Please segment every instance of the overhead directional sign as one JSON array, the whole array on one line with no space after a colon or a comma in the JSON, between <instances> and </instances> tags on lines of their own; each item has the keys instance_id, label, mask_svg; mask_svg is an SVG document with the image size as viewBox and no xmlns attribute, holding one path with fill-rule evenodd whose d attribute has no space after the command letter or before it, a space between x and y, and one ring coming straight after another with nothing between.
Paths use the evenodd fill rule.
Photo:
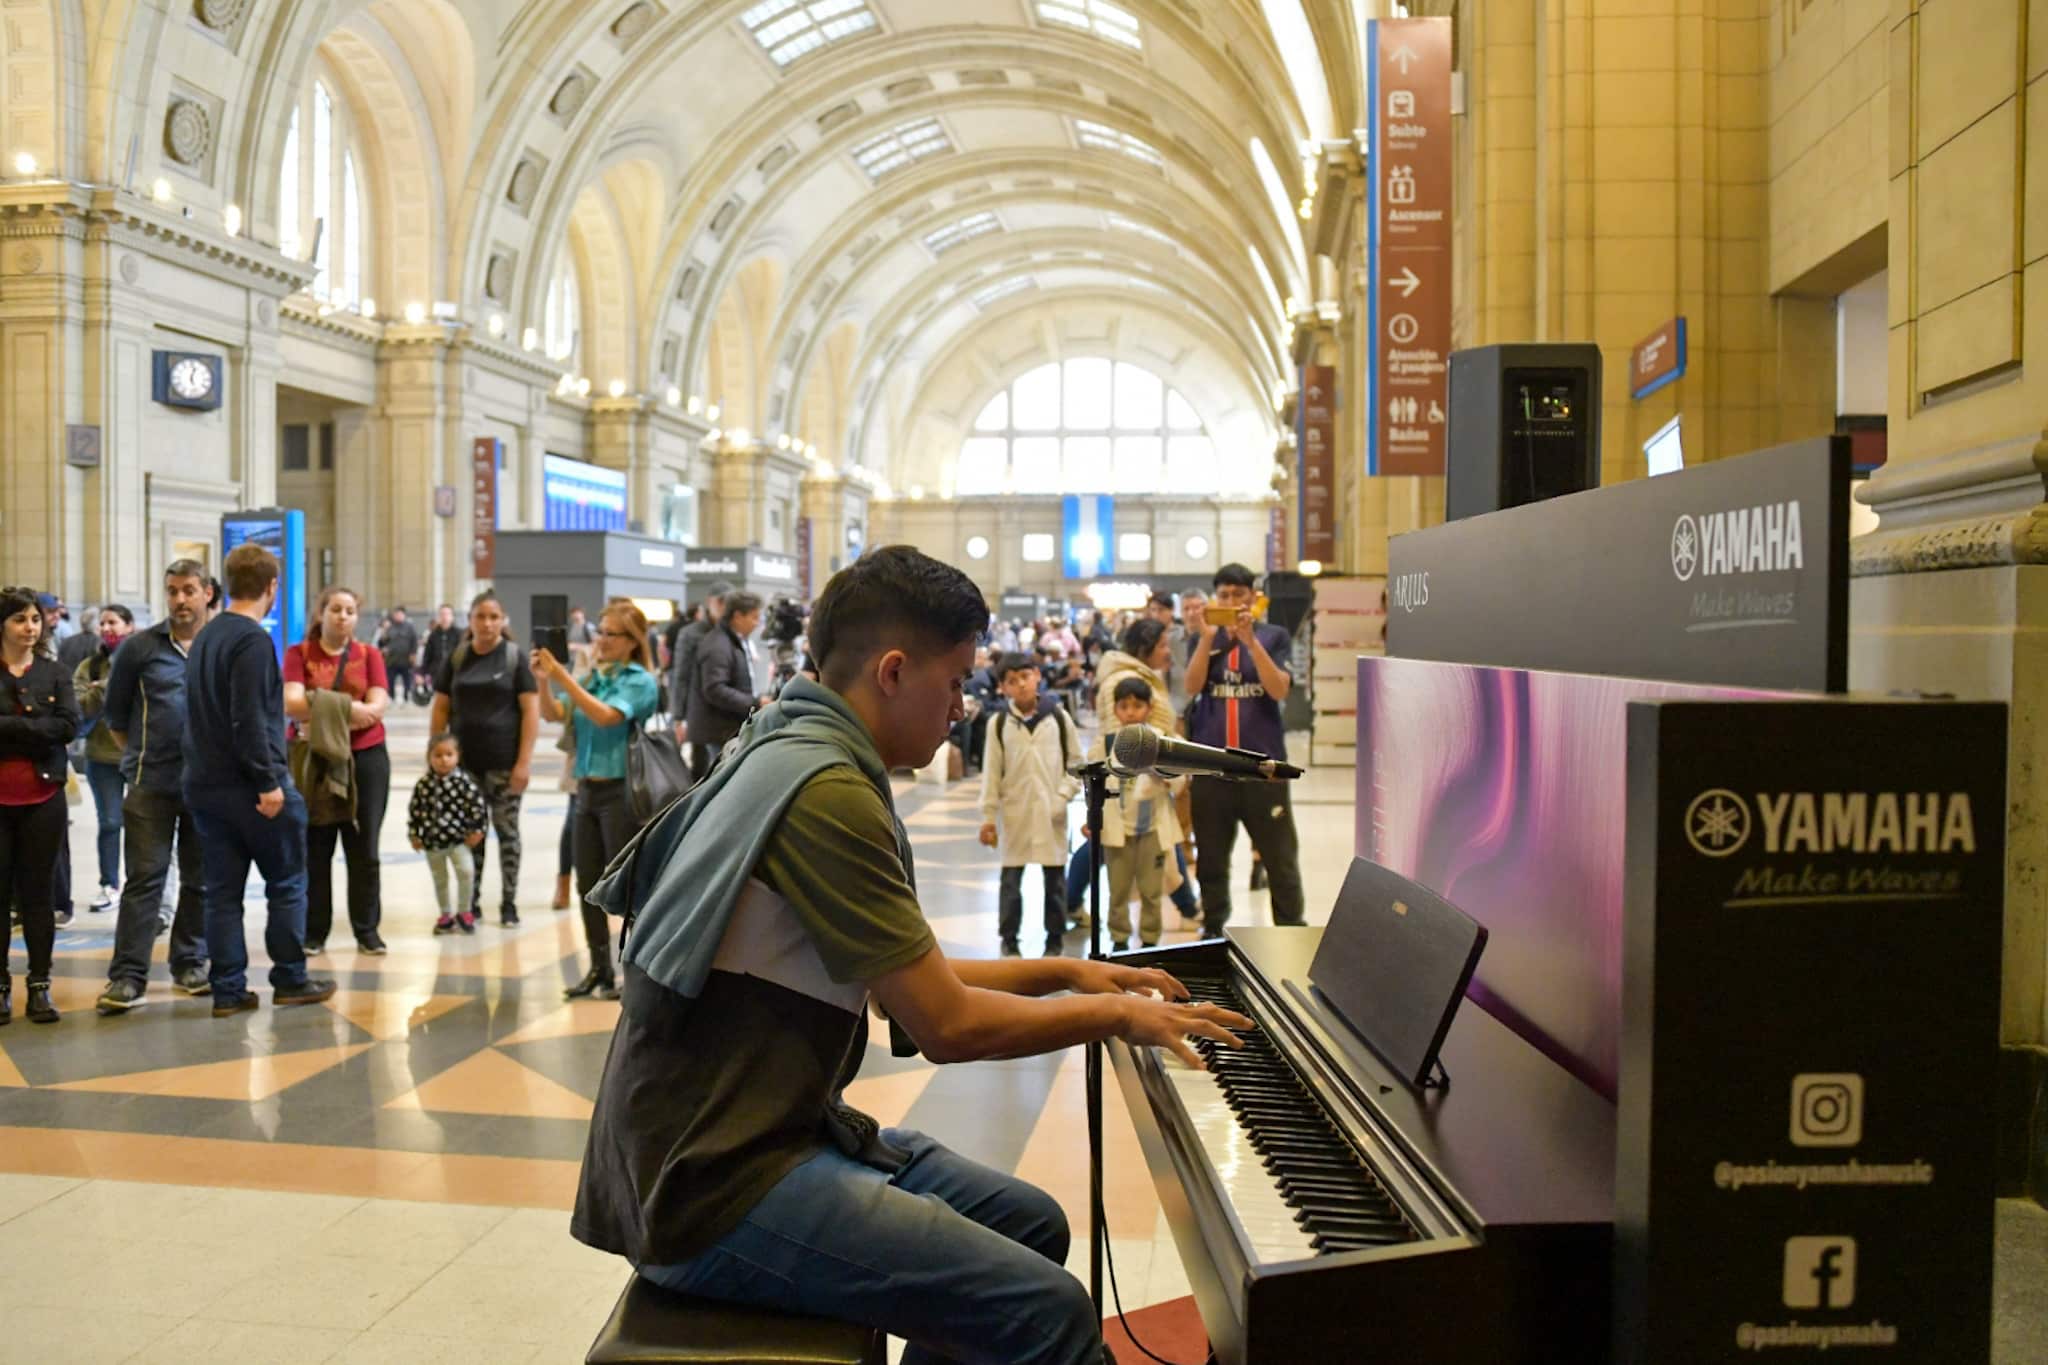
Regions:
<instances>
[{"instance_id":1,"label":"overhead directional sign","mask_svg":"<svg viewBox=\"0 0 2048 1365\"><path fill-rule=\"evenodd\" d=\"M1451 312L1451 223L1452 155L1450 99L1451 31L1448 18L1378 19L1368 24L1369 157L1368 328L1372 356L1367 377L1367 473L1393 475L1443 475L1445 464Z\"/></svg>"}]
</instances>

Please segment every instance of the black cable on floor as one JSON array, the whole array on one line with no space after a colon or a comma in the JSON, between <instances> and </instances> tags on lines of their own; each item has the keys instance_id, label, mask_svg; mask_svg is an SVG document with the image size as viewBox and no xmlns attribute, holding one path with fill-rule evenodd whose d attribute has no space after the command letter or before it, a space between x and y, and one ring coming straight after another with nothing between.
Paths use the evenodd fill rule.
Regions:
<instances>
[{"instance_id":1,"label":"black cable on floor","mask_svg":"<svg viewBox=\"0 0 2048 1365\"><path fill-rule=\"evenodd\" d=\"M1112 1240L1108 1234L1105 1208L1100 1198L1095 1198L1092 1212L1097 1226L1103 1229L1102 1240L1103 1255L1118 1320L1127 1336L1142 1354L1159 1365L1179 1365L1158 1355L1141 1342L1129 1322L1122 1304L1114 1268ZM1090 1124L1092 1129L1099 1131L1100 1094L1090 1095Z\"/></svg>"}]
</instances>

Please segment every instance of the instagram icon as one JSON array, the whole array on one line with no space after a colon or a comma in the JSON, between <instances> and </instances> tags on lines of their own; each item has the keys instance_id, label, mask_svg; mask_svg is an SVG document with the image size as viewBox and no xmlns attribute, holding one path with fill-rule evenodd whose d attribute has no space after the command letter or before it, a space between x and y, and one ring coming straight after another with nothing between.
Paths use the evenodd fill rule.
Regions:
<instances>
[{"instance_id":1,"label":"instagram icon","mask_svg":"<svg viewBox=\"0 0 2048 1365\"><path fill-rule=\"evenodd\" d=\"M1862 1141L1864 1086L1863 1077L1854 1073L1804 1073L1793 1077L1791 1091L1790 1141L1798 1147L1839 1148L1856 1146Z\"/></svg>"}]
</instances>

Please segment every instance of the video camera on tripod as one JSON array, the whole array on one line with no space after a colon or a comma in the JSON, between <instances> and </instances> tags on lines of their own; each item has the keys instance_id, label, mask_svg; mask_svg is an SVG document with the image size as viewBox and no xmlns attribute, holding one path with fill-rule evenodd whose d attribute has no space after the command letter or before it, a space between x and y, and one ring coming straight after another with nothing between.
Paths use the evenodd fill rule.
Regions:
<instances>
[{"instance_id":1,"label":"video camera on tripod","mask_svg":"<svg viewBox=\"0 0 2048 1365\"><path fill-rule=\"evenodd\" d=\"M803 606L786 595L776 595L765 608L762 639L772 647L775 667L775 689L779 694L780 686L796 675L798 662L797 641L803 637L806 625L806 616Z\"/></svg>"}]
</instances>

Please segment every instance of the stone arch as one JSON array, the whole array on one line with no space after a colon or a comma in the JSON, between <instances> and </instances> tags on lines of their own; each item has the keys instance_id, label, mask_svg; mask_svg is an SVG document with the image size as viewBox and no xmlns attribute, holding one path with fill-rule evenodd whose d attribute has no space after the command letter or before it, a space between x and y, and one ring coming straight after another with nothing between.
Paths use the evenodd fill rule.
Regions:
<instances>
[{"instance_id":1,"label":"stone arch","mask_svg":"<svg viewBox=\"0 0 2048 1365\"><path fill-rule=\"evenodd\" d=\"M373 292L394 314L410 301L430 304L444 296L445 197L440 149L423 89L406 57L365 12L330 32L317 50L337 79L337 96L343 98L369 155L358 169L365 176L370 216L378 226L372 264Z\"/></svg>"},{"instance_id":2,"label":"stone arch","mask_svg":"<svg viewBox=\"0 0 2048 1365\"><path fill-rule=\"evenodd\" d=\"M728 429L745 429L754 434L768 430L768 389L774 362L768 350L785 280L786 266L780 257L771 253L758 256L739 269L722 295L698 371L704 376L702 386L710 400L721 405L723 422Z\"/></svg>"},{"instance_id":3,"label":"stone arch","mask_svg":"<svg viewBox=\"0 0 2048 1365\"><path fill-rule=\"evenodd\" d=\"M84 62L85 24L79 0L0 0L0 151L12 176L17 155L34 157L40 174L56 178L83 179L91 175L84 152L87 120L71 99L86 95Z\"/></svg>"},{"instance_id":4,"label":"stone arch","mask_svg":"<svg viewBox=\"0 0 2048 1365\"><path fill-rule=\"evenodd\" d=\"M810 369L801 390L802 396L798 419L789 424L800 438L819 447L821 458L836 466L844 460L846 436L853 409L856 382L854 368L860 344L860 325L848 319L829 329L822 343L811 352Z\"/></svg>"}]
</instances>

